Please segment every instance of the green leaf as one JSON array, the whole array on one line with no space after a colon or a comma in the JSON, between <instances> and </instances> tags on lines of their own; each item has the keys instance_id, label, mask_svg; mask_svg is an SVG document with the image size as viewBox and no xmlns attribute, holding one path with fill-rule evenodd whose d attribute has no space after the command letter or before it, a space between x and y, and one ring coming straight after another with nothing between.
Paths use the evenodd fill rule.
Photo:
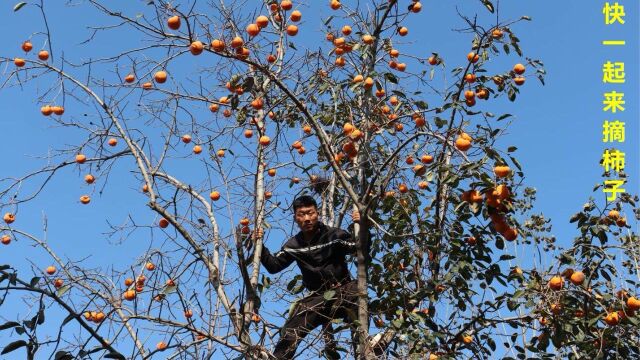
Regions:
<instances>
[{"instance_id":1,"label":"green leaf","mask_svg":"<svg viewBox=\"0 0 640 360\"><path fill-rule=\"evenodd\" d=\"M30 286L33 287L35 287L37 285L41 278L39 277L33 277L30 282Z\"/></svg>"},{"instance_id":2,"label":"green leaf","mask_svg":"<svg viewBox=\"0 0 640 360\"><path fill-rule=\"evenodd\" d=\"M333 290L329 290L325 292L323 296L325 300L330 300L334 298L336 292Z\"/></svg>"},{"instance_id":3,"label":"green leaf","mask_svg":"<svg viewBox=\"0 0 640 360\"><path fill-rule=\"evenodd\" d=\"M394 84L398 84L398 80L396 76L393 74L388 72L384 74L385 79L386 79L390 82Z\"/></svg>"},{"instance_id":4,"label":"green leaf","mask_svg":"<svg viewBox=\"0 0 640 360\"><path fill-rule=\"evenodd\" d=\"M56 291L57 296L59 297L65 294L71 287L71 285L69 284L63 286Z\"/></svg>"},{"instance_id":5,"label":"green leaf","mask_svg":"<svg viewBox=\"0 0 640 360\"><path fill-rule=\"evenodd\" d=\"M76 318L76 315L74 314L69 314L63 321L61 326L63 326L75 318Z\"/></svg>"},{"instance_id":6,"label":"green leaf","mask_svg":"<svg viewBox=\"0 0 640 360\"><path fill-rule=\"evenodd\" d=\"M13 11L16 12L21 9L21 8L27 4L26 2L20 2L18 3L14 6Z\"/></svg>"},{"instance_id":7,"label":"green leaf","mask_svg":"<svg viewBox=\"0 0 640 360\"><path fill-rule=\"evenodd\" d=\"M56 352L54 360L71 360L74 358L69 352L65 351L59 351L57 352Z\"/></svg>"},{"instance_id":8,"label":"green leaf","mask_svg":"<svg viewBox=\"0 0 640 360\"><path fill-rule=\"evenodd\" d=\"M495 10L493 5L490 1L486 0L481 0L481 1L485 6L491 13L494 13Z\"/></svg>"},{"instance_id":9,"label":"green leaf","mask_svg":"<svg viewBox=\"0 0 640 360\"><path fill-rule=\"evenodd\" d=\"M27 345L26 341L22 340L17 340L19 341L15 341L9 344L4 348L0 354L1 355L3 355L13 351L21 347L23 347Z\"/></svg>"},{"instance_id":10,"label":"green leaf","mask_svg":"<svg viewBox=\"0 0 640 360\"><path fill-rule=\"evenodd\" d=\"M105 355L104 354L104 358L113 359L120 359L125 360L126 358L122 355L118 353L110 353Z\"/></svg>"},{"instance_id":11,"label":"green leaf","mask_svg":"<svg viewBox=\"0 0 640 360\"><path fill-rule=\"evenodd\" d=\"M497 120L498 121L500 121L507 118L513 116L510 114L504 114L500 116Z\"/></svg>"},{"instance_id":12,"label":"green leaf","mask_svg":"<svg viewBox=\"0 0 640 360\"><path fill-rule=\"evenodd\" d=\"M419 109L423 110L428 109L428 105L425 101L419 100L420 101L416 101L415 104Z\"/></svg>"},{"instance_id":13,"label":"green leaf","mask_svg":"<svg viewBox=\"0 0 640 360\"><path fill-rule=\"evenodd\" d=\"M0 325L0 330L4 330L19 326L20 326L20 323L12 321L8 321L10 322L7 322L2 325Z\"/></svg>"}]
</instances>

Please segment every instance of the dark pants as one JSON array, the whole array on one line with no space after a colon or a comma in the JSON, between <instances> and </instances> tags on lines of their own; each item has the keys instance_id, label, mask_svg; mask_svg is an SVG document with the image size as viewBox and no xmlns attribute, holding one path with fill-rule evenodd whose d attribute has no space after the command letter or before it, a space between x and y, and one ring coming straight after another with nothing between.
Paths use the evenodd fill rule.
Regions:
<instances>
[{"instance_id":1,"label":"dark pants","mask_svg":"<svg viewBox=\"0 0 640 360\"><path fill-rule=\"evenodd\" d=\"M275 348L274 355L277 359L292 359L299 344L306 335L318 326L323 326L329 324L332 319L340 318L352 325L357 318L358 311L357 302L357 283L355 280L346 283L333 289L336 293L331 300L325 300L324 295L325 291L319 291L298 301L294 308L293 312L280 331L280 338ZM352 326L352 335L355 335L355 330Z\"/></svg>"}]
</instances>

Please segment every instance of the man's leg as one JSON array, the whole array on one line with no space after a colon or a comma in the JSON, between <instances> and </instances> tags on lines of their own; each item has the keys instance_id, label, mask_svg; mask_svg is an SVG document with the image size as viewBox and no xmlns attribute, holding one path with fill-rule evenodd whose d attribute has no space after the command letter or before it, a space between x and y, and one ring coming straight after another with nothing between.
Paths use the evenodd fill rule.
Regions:
<instances>
[{"instance_id":1,"label":"man's leg","mask_svg":"<svg viewBox=\"0 0 640 360\"><path fill-rule=\"evenodd\" d=\"M300 342L305 336L315 328L320 325L326 324L330 320L327 316L325 308L325 302L322 295L314 295L301 299L295 307L293 312L280 331L280 338L275 348L273 356L279 359L292 359Z\"/></svg>"}]
</instances>

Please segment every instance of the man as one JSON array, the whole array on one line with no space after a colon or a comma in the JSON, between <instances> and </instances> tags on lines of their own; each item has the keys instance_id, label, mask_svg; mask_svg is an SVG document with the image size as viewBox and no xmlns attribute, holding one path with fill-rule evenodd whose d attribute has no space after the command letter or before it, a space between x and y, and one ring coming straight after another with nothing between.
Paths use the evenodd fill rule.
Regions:
<instances>
[{"instance_id":1,"label":"man","mask_svg":"<svg viewBox=\"0 0 640 360\"><path fill-rule=\"evenodd\" d=\"M274 350L274 356L279 359L290 359L294 357L298 345L306 335L318 326L327 326L332 319L341 318L351 323L357 318L357 282L351 278L345 258L347 254L355 253L356 243L351 234L339 228L332 228L318 221L318 207L312 196L300 196L293 201L294 220L300 228L300 232L288 240L279 252L272 255L266 247L262 248L261 264L272 274L282 271L295 261L301 270L304 287L312 293L298 301L289 318L280 331L280 338ZM352 218L356 224L360 219L359 212L353 211ZM331 289L334 293L330 300L325 300L325 293ZM257 230L257 236L262 236L262 230Z\"/></svg>"}]
</instances>

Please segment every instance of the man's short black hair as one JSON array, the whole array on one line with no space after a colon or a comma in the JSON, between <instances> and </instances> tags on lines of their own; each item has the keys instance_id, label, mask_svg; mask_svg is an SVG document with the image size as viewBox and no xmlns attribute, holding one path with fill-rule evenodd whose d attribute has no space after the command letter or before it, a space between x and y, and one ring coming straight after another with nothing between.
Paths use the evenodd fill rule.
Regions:
<instances>
[{"instance_id":1,"label":"man's short black hair","mask_svg":"<svg viewBox=\"0 0 640 360\"><path fill-rule=\"evenodd\" d=\"M292 205L294 213L295 213L298 208L303 207L313 206L317 211L318 207L318 206L315 200L312 196L307 195L303 195L298 197L293 201Z\"/></svg>"}]
</instances>

